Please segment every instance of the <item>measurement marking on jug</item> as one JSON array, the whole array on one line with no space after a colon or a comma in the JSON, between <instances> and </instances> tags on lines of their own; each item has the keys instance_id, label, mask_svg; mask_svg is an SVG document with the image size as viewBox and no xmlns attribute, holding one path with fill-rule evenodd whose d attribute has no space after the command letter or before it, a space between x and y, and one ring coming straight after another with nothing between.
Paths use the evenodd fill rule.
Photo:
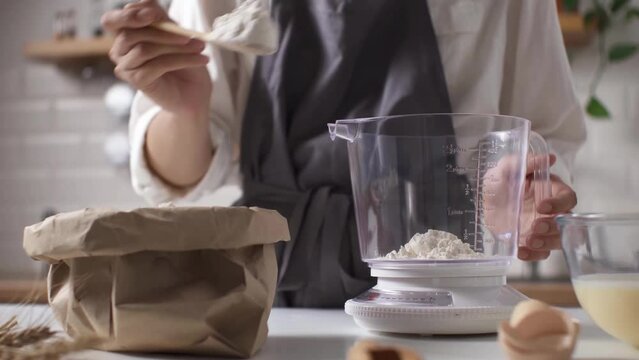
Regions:
<instances>
[{"instance_id":1,"label":"measurement marking on jug","mask_svg":"<svg viewBox=\"0 0 639 360\"><path fill-rule=\"evenodd\" d=\"M450 155L454 155L460 153L471 152L475 152L479 150L476 148L464 148L453 144L449 144L447 145L443 145L442 148L444 154Z\"/></svg>"},{"instance_id":2,"label":"measurement marking on jug","mask_svg":"<svg viewBox=\"0 0 639 360\"><path fill-rule=\"evenodd\" d=\"M486 175L486 167L481 165L484 162L486 157L485 152L491 153L488 150L491 146L487 148L485 144L480 143L478 147L479 149L476 158L477 165L475 173L476 179L477 179L476 184L475 198L473 202L475 206L475 214L474 221L469 222L469 225L474 227L474 250L478 252L483 252L483 236L480 236L480 232L483 231L479 224L483 219L483 215L478 211L482 206L484 197L482 196L483 190L483 179ZM481 153L483 149L485 153Z\"/></svg>"},{"instance_id":3,"label":"measurement marking on jug","mask_svg":"<svg viewBox=\"0 0 639 360\"><path fill-rule=\"evenodd\" d=\"M486 152L490 154L495 154L499 153L501 149L502 149L506 146L505 145L500 143L496 140L491 140L480 143L479 147L481 150Z\"/></svg>"},{"instance_id":4,"label":"measurement marking on jug","mask_svg":"<svg viewBox=\"0 0 639 360\"><path fill-rule=\"evenodd\" d=\"M499 180L496 176L491 174L492 175L485 176L484 178L484 182L492 183L496 183L500 181Z\"/></svg>"},{"instance_id":5,"label":"measurement marking on jug","mask_svg":"<svg viewBox=\"0 0 639 360\"><path fill-rule=\"evenodd\" d=\"M450 216L454 216L468 214L475 214L475 210L465 209L456 209L448 207L447 210L447 214Z\"/></svg>"},{"instance_id":6,"label":"measurement marking on jug","mask_svg":"<svg viewBox=\"0 0 639 360\"><path fill-rule=\"evenodd\" d=\"M483 155L479 156L473 156L469 159L473 160L471 161L484 160L488 158L488 155Z\"/></svg>"},{"instance_id":7,"label":"measurement marking on jug","mask_svg":"<svg viewBox=\"0 0 639 360\"><path fill-rule=\"evenodd\" d=\"M476 170L475 168L471 167L456 166L451 164L446 164L445 169L446 172L450 173L463 174L472 171Z\"/></svg>"},{"instance_id":8,"label":"measurement marking on jug","mask_svg":"<svg viewBox=\"0 0 639 360\"><path fill-rule=\"evenodd\" d=\"M449 155L453 155L461 153L484 152L490 154L497 154L506 146L495 140L488 140L490 141L485 141L478 144L478 147L463 147L455 144L451 144L443 145L442 148L443 153Z\"/></svg>"},{"instance_id":9,"label":"measurement marking on jug","mask_svg":"<svg viewBox=\"0 0 639 360\"><path fill-rule=\"evenodd\" d=\"M488 228L491 229L495 227L495 225L490 223L480 222L471 221L468 223L472 224L476 224L482 227Z\"/></svg>"}]
</instances>

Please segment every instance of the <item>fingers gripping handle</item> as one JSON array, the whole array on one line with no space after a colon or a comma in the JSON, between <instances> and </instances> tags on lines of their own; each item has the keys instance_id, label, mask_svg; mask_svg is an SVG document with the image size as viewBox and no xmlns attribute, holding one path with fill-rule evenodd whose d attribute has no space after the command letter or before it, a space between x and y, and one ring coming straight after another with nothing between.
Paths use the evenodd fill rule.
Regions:
<instances>
[{"instance_id":1,"label":"fingers gripping handle","mask_svg":"<svg viewBox=\"0 0 639 360\"><path fill-rule=\"evenodd\" d=\"M549 165L550 152L547 144L543 137L534 131L530 131L529 138L529 146L533 161L533 175L534 197L534 206L536 210L541 201L547 198L551 197L551 189Z\"/></svg>"}]
</instances>

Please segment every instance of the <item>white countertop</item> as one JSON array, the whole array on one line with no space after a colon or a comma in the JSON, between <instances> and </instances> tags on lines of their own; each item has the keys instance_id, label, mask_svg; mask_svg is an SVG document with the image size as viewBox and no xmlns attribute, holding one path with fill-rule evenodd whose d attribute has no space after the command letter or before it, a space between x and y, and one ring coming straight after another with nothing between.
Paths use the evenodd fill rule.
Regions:
<instances>
[{"instance_id":1,"label":"white countertop","mask_svg":"<svg viewBox=\"0 0 639 360\"><path fill-rule=\"evenodd\" d=\"M505 359L494 335L476 336L437 336L429 337L407 336L393 336L370 333L358 327L349 316L341 310L281 309L273 309L269 322L269 337L263 348L253 359L262 360L345 359L346 352L358 339L370 339L385 343L399 344L413 348L422 354L425 360L454 359ZM579 309L566 310L581 322L581 332L574 359L592 360L599 359L639 359L639 351L611 337L595 326L587 315ZM0 304L0 323L16 313L24 324L30 321L50 321L53 327L58 329L48 307L43 305L21 306ZM87 351L68 356L68 359L124 360L129 359L199 359L195 357L140 354L125 354L96 351Z\"/></svg>"}]
</instances>

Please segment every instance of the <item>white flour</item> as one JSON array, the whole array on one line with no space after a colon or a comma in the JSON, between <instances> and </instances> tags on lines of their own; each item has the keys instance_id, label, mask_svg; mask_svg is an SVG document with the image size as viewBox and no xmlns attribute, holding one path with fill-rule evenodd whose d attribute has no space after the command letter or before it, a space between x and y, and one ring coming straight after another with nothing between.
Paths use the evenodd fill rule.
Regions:
<instances>
[{"instance_id":1,"label":"white flour","mask_svg":"<svg viewBox=\"0 0 639 360\"><path fill-rule=\"evenodd\" d=\"M463 259L483 258L484 254L475 252L468 244L463 242L453 234L445 231L433 230L429 230L425 233L418 233L413 236L409 242L404 245L398 250L394 250L384 256L385 259L415 259L438 260Z\"/></svg>"},{"instance_id":2,"label":"white flour","mask_svg":"<svg viewBox=\"0 0 639 360\"><path fill-rule=\"evenodd\" d=\"M278 30L275 24L271 19L269 11L265 7L262 0L243 0L236 9L227 14L217 17L214 21L210 35L211 39L218 44L237 51L261 55L271 54L277 50L278 34Z\"/></svg>"}]
</instances>

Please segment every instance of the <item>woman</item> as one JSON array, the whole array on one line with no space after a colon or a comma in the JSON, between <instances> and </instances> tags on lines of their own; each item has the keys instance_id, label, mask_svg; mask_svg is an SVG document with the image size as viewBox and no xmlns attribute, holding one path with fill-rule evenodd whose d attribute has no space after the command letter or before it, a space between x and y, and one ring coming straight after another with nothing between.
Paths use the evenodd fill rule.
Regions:
<instances>
[{"instance_id":1,"label":"woman","mask_svg":"<svg viewBox=\"0 0 639 360\"><path fill-rule=\"evenodd\" d=\"M572 210L577 198L565 181L575 153L585 136L582 114L572 88L554 1L444 0L271 0L271 14L281 31L280 48L276 54L258 59L150 28L154 22L171 19L188 28L207 32L214 18L233 10L235 0L175 0L167 14L152 0L144 0L103 16L104 28L117 34L111 57L116 65L116 75L141 90L133 108L131 123L133 185L140 194L153 203L177 199L196 200L230 183L242 187L242 204L276 209L289 219L293 241L280 251L279 304L293 306L339 306L372 285L366 267L359 261L345 148L330 144L325 125L337 119L415 113L495 113L520 116L532 120L533 129L546 138L557 156L552 179L553 195L525 215L531 217L534 211L547 216L536 220L518 254L523 260L540 260L559 247L558 231L550 216Z\"/></svg>"}]
</instances>

